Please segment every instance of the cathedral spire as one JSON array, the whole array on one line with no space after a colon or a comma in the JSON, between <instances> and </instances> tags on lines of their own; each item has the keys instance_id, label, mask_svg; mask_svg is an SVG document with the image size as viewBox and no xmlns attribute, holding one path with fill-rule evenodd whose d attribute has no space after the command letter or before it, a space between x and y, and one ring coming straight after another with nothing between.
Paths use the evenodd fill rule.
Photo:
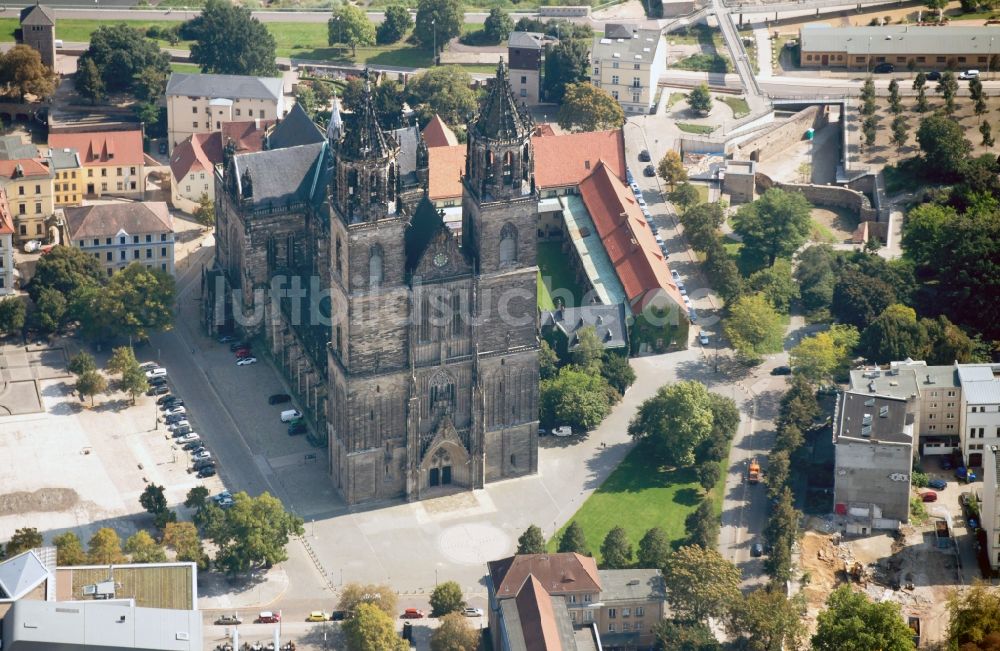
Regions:
<instances>
[{"instance_id":1,"label":"cathedral spire","mask_svg":"<svg viewBox=\"0 0 1000 651\"><path fill-rule=\"evenodd\" d=\"M347 156L356 160L366 159L375 160L380 160L388 157L392 149L379 123L378 117L374 104L369 72L366 68L364 75L364 92L361 99L361 104L356 110L350 129L346 130L341 152Z\"/></svg>"},{"instance_id":2,"label":"cathedral spire","mask_svg":"<svg viewBox=\"0 0 1000 651\"><path fill-rule=\"evenodd\" d=\"M343 132L343 123L340 108L339 99L334 92L333 102L333 106L330 119L328 123L326 137L331 144L339 141L340 136Z\"/></svg>"},{"instance_id":3,"label":"cathedral spire","mask_svg":"<svg viewBox=\"0 0 1000 651\"><path fill-rule=\"evenodd\" d=\"M526 133L530 133L533 127L531 118L524 106L515 100L509 81L508 70L502 56L497 67L496 77L491 83L486 99L480 105L479 112L471 126L471 130L486 138L505 141L521 139Z\"/></svg>"}]
</instances>

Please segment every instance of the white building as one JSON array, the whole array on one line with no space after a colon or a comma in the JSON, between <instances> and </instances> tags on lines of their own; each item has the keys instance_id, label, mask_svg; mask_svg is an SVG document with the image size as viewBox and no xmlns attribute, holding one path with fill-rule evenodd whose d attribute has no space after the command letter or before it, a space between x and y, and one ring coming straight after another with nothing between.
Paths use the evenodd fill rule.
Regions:
<instances>
[{"instance_id":1,"label":"white building","mask_svg":"<svg viewBox=\"0 0 1000 651\"><path fill-rule=\"evenodd\" d=\"M0 186L0 296L11 294L15 290L14 263L13 253L14 247L13 239L14 231L14 222L4 189Z\"/></svg>"},{"instance_id":2,"label":"white building","mask_svg":"<svg viewBox=\"0 0 1000 651\"><path fill-rule=\"evenodd\" d=\"M962 388L961 397L961 412L964 418L963 435L963 457L970 467L979 467L991 461L983 455L991 446L1000 445L1000 364L957 364L957 371Z\"/></svg>"},{"instance_id":3,"label":"white building","mask_svg":"<svg viewBox=\"0 0 1000 651\"><path fill-rule=\"evenodd\" d=\"M659 30L639 29L629 25L607 24L604 37L595 37L591 53L592 70L591 83L607 91L618 101L626 113L648 113L653 106L660 77L666 71L666 46Z\"/></svg>"},{"instance_id":4,"label":"white building","mask_svg":"<svg viewBox=\"0 0 1000 651\"><path fill-rule=\"evenodd\" d=\"M109 276L133 263L139 263L151 269L157 269L173 275L174 271L174 230L171 216L165 202L132 202L95 205L65 209L66 223L71 245L95 256L105 269Z\"/></svg>"},{"instance_id":5,"label":"white building","mask_svg":"<svg viewBox=\"0 0 1000 651\"><path fill-rule=\"evenodd\" d=\"M1000 569L1000 480L1000 447L994 444L986 448L984 455L982 501L980 514L981 524L986 533L987 549L987 554L991 567L995 570Z\"/></svg>"}]
</instances>

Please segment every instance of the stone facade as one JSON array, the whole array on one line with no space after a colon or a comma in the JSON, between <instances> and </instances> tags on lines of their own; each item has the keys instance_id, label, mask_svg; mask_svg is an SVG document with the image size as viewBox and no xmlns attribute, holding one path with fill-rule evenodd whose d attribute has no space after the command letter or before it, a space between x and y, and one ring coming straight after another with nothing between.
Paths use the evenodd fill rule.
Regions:
<instances>
[{"instance_id":1,"label":"stone facade","mask_svg":"<svg viewBox=\"0 0 1000 651\"><path fill-rule=\"evenodd\" d=\"M426 188L427 155L421 139L414 139L416 174L406 170L414 152L404 151L402 135L381 130L370 94L352 115L335 108L323 143L234 156L216 176L218 265L237 300L246 331L262 334L299 397L317 439L328 444L330 475L348 504L395 498L420 499L453 487L472 490L490 481L537 472L538 358L535 228L538 219L530 119L512 95L503 63L476 120L470 126L468 161L463 186L463 243L459 241L427 199L408 185L407 176L419 179ZM329 293L328 322L321 324L287 300L263 300L280 275L288 285L298 276L319 279L303 289ZM263 313L260 326L246 316Z\"/></svg>"}]
</instances>

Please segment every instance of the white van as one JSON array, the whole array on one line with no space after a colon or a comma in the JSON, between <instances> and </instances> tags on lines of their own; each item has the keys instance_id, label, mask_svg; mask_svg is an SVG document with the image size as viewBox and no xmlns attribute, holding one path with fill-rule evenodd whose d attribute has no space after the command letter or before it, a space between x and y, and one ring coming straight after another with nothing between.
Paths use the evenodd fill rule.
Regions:
<instances>
[{"instance_id":1,"label":"white van","mask_svg":"<svg viewBox=\"0 0 1000 651\"><path fill-rule=\"evenodd\" d=\"M281 422L290 422L297 419L301 418L303 416L298 410L292 409L288 410L282 411L280 416Z\"/></svg>"},{"instance_id":2,"label":"white van","mask_svg":"<svg viewBox=\"0 0 1000 651\"><path fill-rule=\"evenodd\" d=\"M54 42L55 48L60 49L64 48L64 41L61 39L55 39Z\"/></svg>"},{"instance_id":3,"label":"white van","mask_svg":"<svg viewBox=\"0 0 1000 651\"><path fill-rule=\"evenodd\" d=\"M977 78L980 76L980 71L975 69L971 69L963 72L959 74L959 79L964 80L969 80Z\"/></svg>"}]
</instances>

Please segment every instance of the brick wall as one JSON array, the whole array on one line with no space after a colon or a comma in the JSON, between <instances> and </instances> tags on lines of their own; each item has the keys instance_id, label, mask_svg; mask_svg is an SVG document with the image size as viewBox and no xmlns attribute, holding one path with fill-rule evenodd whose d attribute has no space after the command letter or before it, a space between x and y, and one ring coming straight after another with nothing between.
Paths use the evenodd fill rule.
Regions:
<instances>
[{"instance_id":1,"label":"brick wall","mask_svg":"<svg viewBox=\"0 0 1000 651\"><path fill-rule=\"evenodd\" d=\"M845 208L852 211L857 215L859 222L870 221L877 221L878 213L872 206L868 197L860 191L838 186L828 185L796 184L775 182L766 175L758 172L756 176L756 183L759 192L763 192L772 187L776 187L784 190L801 192L810 202L817 206L827 206Z\"/></svg>"},{"instance_id":2,"label":"brick wall","mask_svg":"<svg viewBox=\"0 0 1000 651\"><path fill-rule=\"evenodd\" d=\"M764 161L784 153L787 148L802 140L809 128L818 129L828 124L828 112L826 106L811 106L804 109L772 129L756 137L735 146L732 151L733 159L738 160L745 160Z\"/></svg>"}]
</instances>

